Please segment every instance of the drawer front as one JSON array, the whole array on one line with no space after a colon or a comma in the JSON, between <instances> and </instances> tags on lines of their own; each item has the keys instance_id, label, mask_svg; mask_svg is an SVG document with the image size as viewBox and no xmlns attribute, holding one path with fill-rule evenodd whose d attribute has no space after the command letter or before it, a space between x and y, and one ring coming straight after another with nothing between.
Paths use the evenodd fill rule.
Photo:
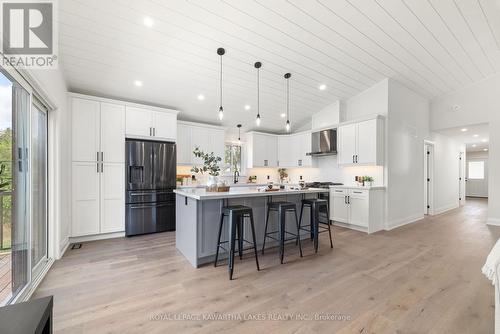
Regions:
<instances>
[{"instance_id":1,"label":"drawer front","mask_svg":"<svg viewBox=\"0 0 500 334\"><path fill-rule=\"evenodd\" d=\"M333 195L347 195L348 191L348 189L340 188L330 188L330 194Z\"/></svg>"},{"instance_id":2,"label":"drawer front","mask_svg":"<svg viewBox=\"0 0 500 334\"><path fill-rule=\"evenodd\" d=\"M349 195L353 197L366 198L367 198L370 191L366 190L351 189L350 188L348 196Z\"/></svg>"}]
</instances>

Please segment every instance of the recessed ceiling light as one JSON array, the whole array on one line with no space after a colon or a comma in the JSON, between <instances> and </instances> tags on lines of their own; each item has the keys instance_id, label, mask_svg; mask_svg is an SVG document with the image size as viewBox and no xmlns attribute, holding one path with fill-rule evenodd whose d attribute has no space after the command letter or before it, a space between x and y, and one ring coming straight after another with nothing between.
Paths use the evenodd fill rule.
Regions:
<instances>
[{"instance_id":1,"label":"recessed ceiling light","mask_svg":"<svg viewBox=\"0 0 500 334\"><path fill-rule=\"evenodd\" d=\"M139 80L135 80L134 83L134 85L138 87L142 87L143 86L143 82Z\"/></svg>"},{"instance_id":2,"label":"recessed ceiling light","mask_svg":"<svg viewBox=\"0 0 500 334\"><path fill-rule=\"evenodd\" d=\"M480 136L478 134L474 134L474 135L472 136L476 138Z\"/></svg>"},{"instance_id":3,"label":"recessed ceiling light","mask_svg":"<svg viewBox=\"0 0 500 334\"><path fill-rule=\"evenodd\" d=\"M197 97L197 99L201 101L205 99L205 96L203 94L199 94Z\"/></svg>"},{"instance_id":4,"label":"recessed ceiling light","mask_svg":"<svg viewBox=\"0 0 500 334\"><path fill-rule=\"evenodd\" d=\"M483 139L482 142L485 143L489 141L487 139Z\"/></svg>"},{"instance_id":5,"label":"recessed ceiling light","mask_svg":"<svg viewBox=\"0 0 500 334\"><path fill-rule=\"evenodd\" d=\"M281 118L285 118L286 116L285 112L284 114L283 112L280 116Z\"/></svg>"},{"instance_id":6,"label":"recessed ceiling light","mask_svg":"<svg viewBox=\"0 0 500 334\"><path fill-rule=\"evenodd\" d=\"M250 110L251 108L251 106L249 105L245 105L244 108L246 110Z\"/></svg>"},{"instance_id":7,"label":"recessed ceiling light","mask_svg":"<svg viewBox=\"0 0 500 334\"><path fill-rule=\"evenodd\" d=\"M484 151L488 151L488 149L486 148L484 149L482 150Z\"/></svg>"},{"instance_id":8,"label":"recessed ceiling light","mask_svg":"<svg viewBox=\"0 0 500 334\"><path fill-rule=\"evenodd\" d=\"M321 84L319 87L320 90L324 90L328 87L324 84Z\"/></svg>"},{"instance_id":9,"label":"recessed ceiling light","mask_svg":"<svg viewBox=\"0 0 500 334\"><path fill-rule=\"evenodd\" d=\"M475 144L473 144L472 147L474 148L478 145Z\"/></svg>"},{"instance_id":10,"label":"recessed ceiling light","mask_svg":"<svg viewBox=\"0 0 500 334\"><path fill-rule=\"evenodd\" d=\"M152 27L154 24L154 20L150 17L146 16L145 18L144 16L143 22L146 27Z\"/></svg>"},{"instance_id":11,"label":"recessed ceiling light","mask_svg":"<svg viewBox=\"0 0 500 334\"><path fill-rule=\"evenodd\" d=\"M466 128L462 128L461 130L462 132L466 132L469 130Z\"/></svg>"}]
</instances>

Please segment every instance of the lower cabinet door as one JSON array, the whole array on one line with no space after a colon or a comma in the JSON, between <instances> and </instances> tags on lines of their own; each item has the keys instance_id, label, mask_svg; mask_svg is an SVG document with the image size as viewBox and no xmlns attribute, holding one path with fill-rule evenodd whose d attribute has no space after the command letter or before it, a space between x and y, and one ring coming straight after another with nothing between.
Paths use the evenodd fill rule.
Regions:
<instances>
[{"instance_id":1,"label":"lower cabinet door","mask_svg":"<svg viewBox=\"0 0 500 334\"><path fill-rule=\"evenodd\" d=\"M99 174L97 170L97 162L74 162L72 166L72 215L71 236L75 237L80 236L99 234L99 203L100 199L99 192Z\"/></svg>"},{"instance_id":2,"label":"lower cabinet door","mask_svg":"<svg viewBox=\"0 0 500 334\"><path fill-rule=\"evenodd\" d=\"M100 173L101 181L101 222L100 233L121 232L125 230L125 165L121 163L113 164L108 164L104 163L102 173Z\"/></svg>"},{"instance_id":3,"label":"lower cabinet door","mask_svg":"<svg viewBox=\"0 0 500 334\"><path fill-rule=\"evenodd\" d=\"M349 200L350 204L349 217L349 223L353 225L368 227L369 217L369 203L368 197L366 194L356 195L351 192Z\"/></svg>"},{"instance_id":4,"label":"lower cabinet door","mask_svg":"<svg viewBox=\"0 0 500 334\"><path fill-rule=\"evenodd\" d=\"M332 194L331 198L330 211L330 219L337 222L347 223L348 221L348 206L346 203L346 197L343 193L339 194L331 193Z\"/></svg>"}]
</instances>

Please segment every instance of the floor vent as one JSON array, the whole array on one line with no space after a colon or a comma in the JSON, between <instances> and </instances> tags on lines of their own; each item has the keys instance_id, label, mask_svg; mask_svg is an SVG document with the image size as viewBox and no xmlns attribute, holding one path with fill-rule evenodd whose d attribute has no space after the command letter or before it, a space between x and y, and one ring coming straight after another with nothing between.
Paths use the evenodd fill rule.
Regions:
<instances>
[{"instance_id":1,"label":"floor vent","mask_svg":"<svg viewBox=\"0 0 500 334\"><path fill-rule=\"evenodd\" d=\"M71 248L72 250L76 249L80 249L82 246L82 244L80 243L76 243L72 245Z\"/></svg>"}]
</instances>

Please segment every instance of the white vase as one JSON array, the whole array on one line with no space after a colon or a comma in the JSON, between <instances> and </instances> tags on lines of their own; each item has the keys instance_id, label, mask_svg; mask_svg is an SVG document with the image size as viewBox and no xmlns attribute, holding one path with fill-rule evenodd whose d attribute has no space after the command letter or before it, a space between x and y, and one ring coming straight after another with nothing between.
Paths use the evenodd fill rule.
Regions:
<instances>
[{"instance_id":1,"label":"white vase","mask_svg":"<svg viewBox=\"0 0 500 334\"><path fill-rule=\"evenodd\" d=\"M217 182L218 182L217 176L209 175L207 181L207 187L215 187L217 186Z\"/></svg>"}]
</instances>

